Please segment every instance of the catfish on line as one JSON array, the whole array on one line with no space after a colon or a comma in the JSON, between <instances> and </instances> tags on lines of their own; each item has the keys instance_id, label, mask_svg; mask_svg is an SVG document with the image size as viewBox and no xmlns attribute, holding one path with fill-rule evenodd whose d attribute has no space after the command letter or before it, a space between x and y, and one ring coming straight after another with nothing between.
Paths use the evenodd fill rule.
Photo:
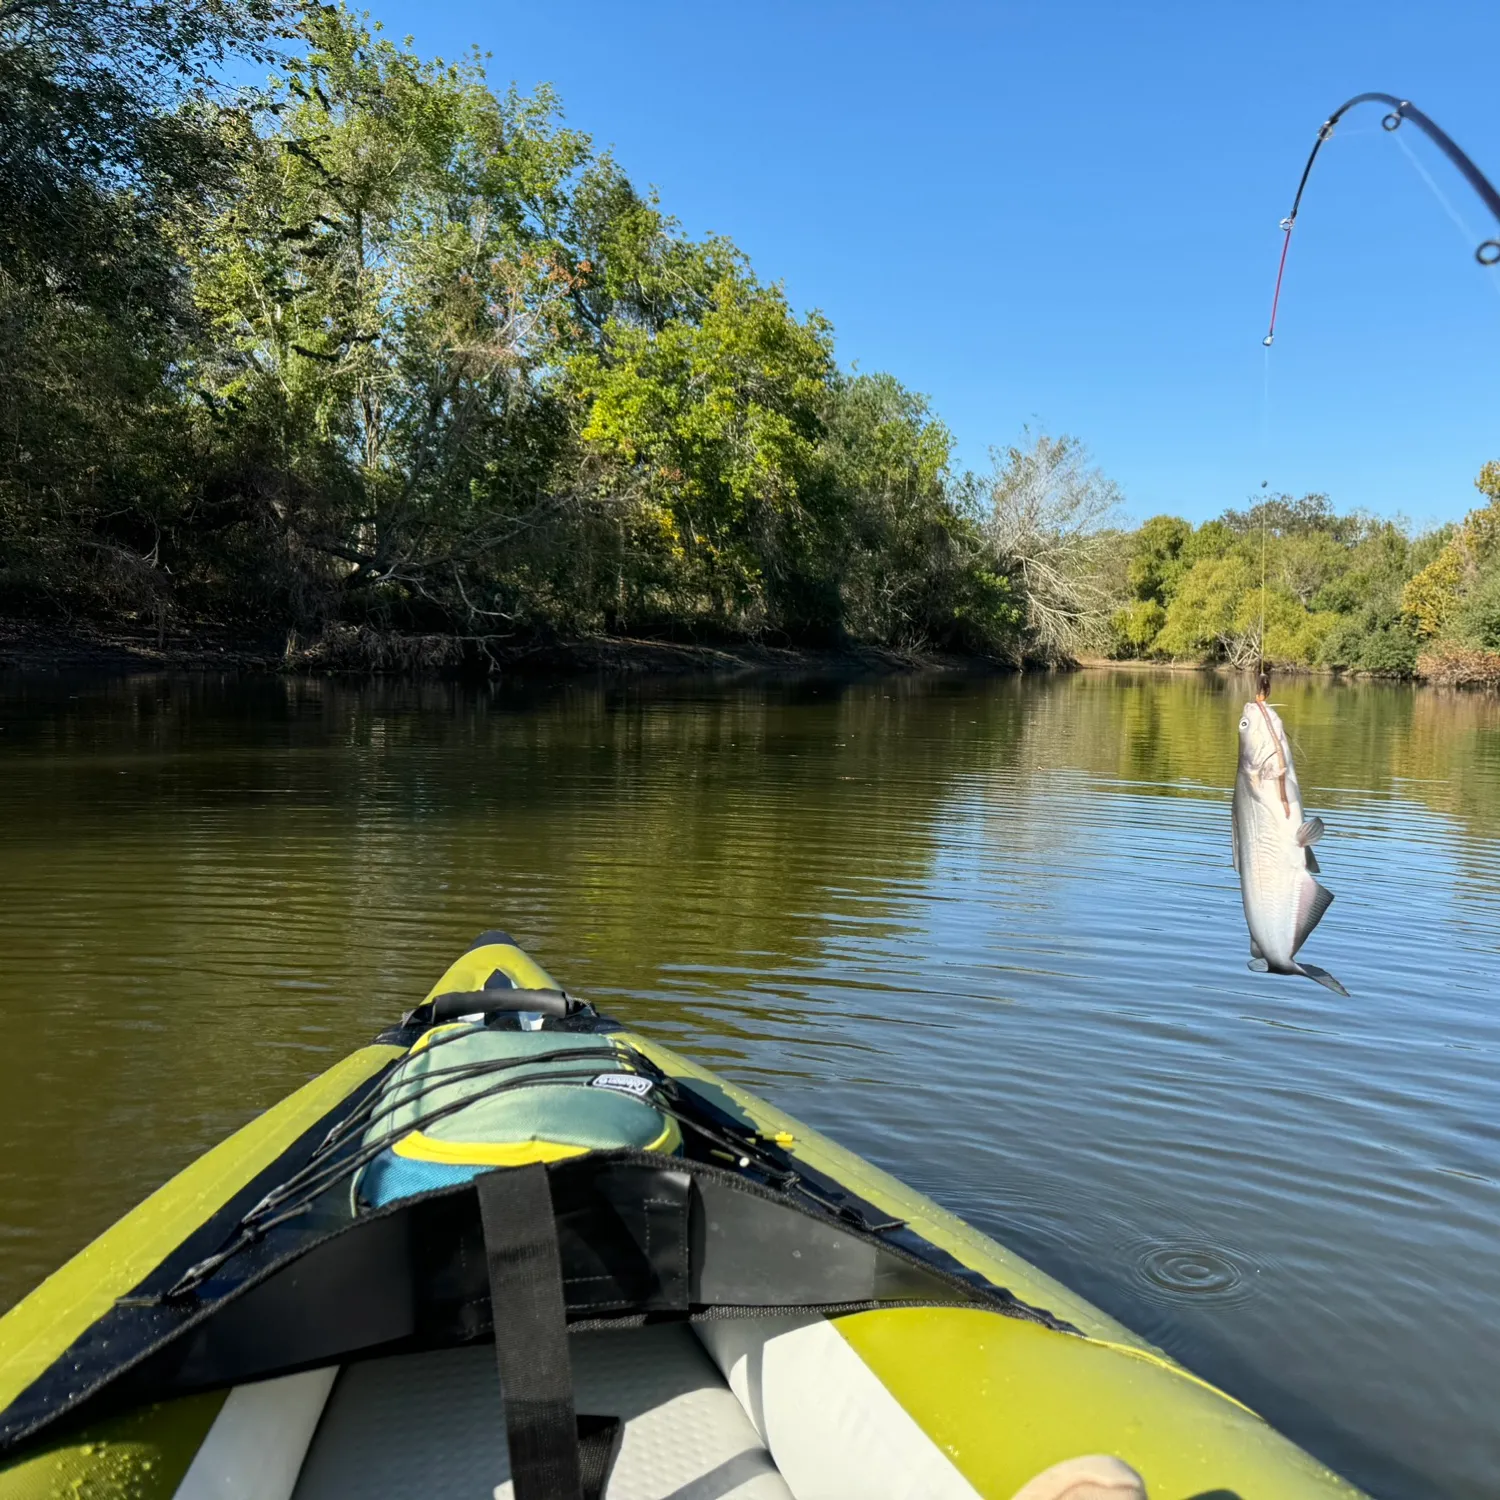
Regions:
<instances>
[{"instance_id":1,"label":"catfish on line","mask_svg":"<svg viewBox=\"0 0 1500 1500\"><path fill-rule=\"evenodd\" d=\"M1263 669L1257 696L1244 706L1239 723L1239 759L1232 804L1232 846L1234 867L1240 878L1244 912L1250 939L1250 970L1308 977L1344 997L1349 993L1334 975L1317 966L1299 961L1297 954L1335 898L1318 880L1319 866L1313 847L1326 831L1321 818L1304 816L1298 780L1285 728L1274 707L1267 701L1268 679Z\"/></svg>"},{"instance_id":2,"label":"catfish on line","mask_svg":"<svg viewBox=\"0 0 1500 1500\"><path fill-rule=\"evenodd\" d=\"M1320 817L1305 818L1291 748L1279 715L1268 701L1268 678L1263 656L1258 694L1244 707L1239 724L1239 759L1232 804L1233 865L1240 878L1244 913L1249 933L1252 971L1304 975L1343 996L1349 991L1328 971L1298 960L1298 954L1335 897L1316 877L1321 873L1313 847L1326 831ZM1340 106L1321 126L1303 170L1289 214L1281 222L1283 238L1265 346L1274 344L1277 314L1291 240L1312 170L1321 150L1345 114L1365 102L1380 102L1389 108L1382 125L1394 132L1408 119L1439 147L1500 223L1500 194L1463 150L1430 117L1403 98L1374 92L1357 95ZM1480 242L1474 258L1485 267L1500 265L1500 237ZM1265 639L1265 516L1262 520L1261 650Z\"/></svg>"}]
</instances>

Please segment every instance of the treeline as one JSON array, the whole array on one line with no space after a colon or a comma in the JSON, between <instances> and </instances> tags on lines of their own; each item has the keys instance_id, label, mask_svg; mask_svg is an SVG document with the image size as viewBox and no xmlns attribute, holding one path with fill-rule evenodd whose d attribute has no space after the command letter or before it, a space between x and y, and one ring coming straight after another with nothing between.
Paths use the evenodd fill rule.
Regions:
<instances>
[{"instance_id":1,"label":"treeline","mask_svg":"<svg viewBox=\"0 0 1500 1500\"><path fill-rule=\"evenodd\" d=\"M1248 667L1263 659L1281 666L1336 668L1368 673L1500 684L1500 461L1483 468L1475 483L1486 501L1460 524L1416 535L1394 522L1359 513L1339 514L1324 495L1274 496L1196 527L1174 516L1156 516L1123 539L1109 585L1120 600L1101 639L1112 656L1219 662Z\"/></svg>"},{"instance_id":2,"label":"treeline","mask_svg":"<svg viewBox=\"0 0 1500 1500\"><path fill-rule=\"evenodd\" d=\"M478 62L427 62L348 9L257 0L0 0L0 615L129 623L167 635L209 625L263 640L299 641L371 666L483 657L495 642L596 634L953 649L1050 664L1085 654L1313 666L1499 680L1500 464L1478 481L1489 502L1460 526L1421 536L1315 497L1275 497L1198 527L1164 515L1122 534L1116 492L1073 439L1027 435L981 475L956 471L949 430L894 377L841 369L827 320L796 313L726 237L693 238L563 116L551 91L495 93ZM264 87L232 93L220 81L228 66L272 69Z\"/></svg>"},{"instance_id":3,"label":"treeline","mask_svg":"<svg viewBox=\"0 0 1500 1500\"><path fill-rule=\"evenodd\" d=\"M1064 657L1101 608L1084 533L1113 497L1070 440L1037 439L998 455L993 475L955 474L949 431L894 377L841 370L826 319L798 315L727 238L692 239L587 136L567 126L551 91L494 93L476 57L456 65L425 61L343 7L288 11L276 0L33 0L0 7L0 612L152 622L162 632L205 621L257 633L432 632L477 643L547 632L756 637L985 651L1018 660ZM216 82L232 57L275 66L264 89L231 95Z\"/></svg>"}]
</instances>

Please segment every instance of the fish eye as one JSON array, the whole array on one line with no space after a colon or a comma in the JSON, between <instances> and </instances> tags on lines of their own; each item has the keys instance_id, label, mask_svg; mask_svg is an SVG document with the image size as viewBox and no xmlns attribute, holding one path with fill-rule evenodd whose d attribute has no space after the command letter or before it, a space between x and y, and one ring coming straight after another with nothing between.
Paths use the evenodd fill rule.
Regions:
<instances>
[{"instance_id":1,"label":"fish eye","mask_svg":"<svg viewBox=\"0 0 1500 1500\"><path fill-rule=\"evenodd\" d=\"M1246 730L1250 727L1248 718L1243 718L1240 720L1239 727L1242 730Z\"/></svg>"}]
</instances>

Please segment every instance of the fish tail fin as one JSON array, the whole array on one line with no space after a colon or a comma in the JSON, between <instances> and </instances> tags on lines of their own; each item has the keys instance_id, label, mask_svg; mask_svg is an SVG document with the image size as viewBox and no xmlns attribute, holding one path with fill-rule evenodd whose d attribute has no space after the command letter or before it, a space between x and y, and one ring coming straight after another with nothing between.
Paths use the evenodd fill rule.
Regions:
<instances>
[{"instance_id":1,"label":"fish tail fin","mask_svg":"<svg viewBox=\"0 0 1500 1500\"><path fill-rule=\"evenodd\" d=\"M1350 993L1339 980L1326 970L1314 965L1303 963L1298 966L1301 973L1342 997L1350 998Z\"/></svg>"}]
</instances>

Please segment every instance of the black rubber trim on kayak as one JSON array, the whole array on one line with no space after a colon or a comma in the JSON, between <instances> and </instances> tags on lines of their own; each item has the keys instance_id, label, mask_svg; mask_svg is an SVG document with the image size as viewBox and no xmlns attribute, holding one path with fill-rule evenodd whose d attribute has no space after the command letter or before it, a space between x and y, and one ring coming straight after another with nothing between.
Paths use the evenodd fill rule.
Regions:
<instances>
[{"instance_id":1,"label":"black rubber trim on kayak","mask_svg":"<svg viewBox=\"0 0 1500 1500\"><path fill-rule=\"evenodd\" d=\"M493 1335L503 1402L511 1476L516 1500L600 1500L623 1430L618 1417L576 1415L557 1224L547 1171L538 1163L486 1174L475 1181L491 1295Z\"/></svg>"},{"instance_id":2,"label":"black rubber trim on kayak","mask_svg":"<svg viewBox=\"0 0 1500 1500\"><path fill-rule=\"evenodd\" d=\"M218 1269L188 1300L114 1308L0 1414L0 1452L9 1453L62 1425L86 1424L147 1403L337 1362L469 1343L492 1334L491 1300L476 1191L472 1180L394 1202L359 1218L311 1217L279 1226ZM740 1312L841 1311L882 1306L957 1305L1031 1321L1067 1334L1079 1331L913 1237L862 1230L829 1211L710 1163L623 1149L568 1159L548 1165L570 1325L612 1326L713 1315L713 1306L695 1301L695 1283L720 1275L716 1303ZM787 1267L810 1267L830 1231L873 1252L842 1287L815 1278L806 1295L742 1296L715 1270L694 1225L708 1194L728 1190L761 1201L776 1211L764 1240L785 1250ZM155 1274L143 1285L148 1293L171 1284ZM795 1235L811 1236L800 1259Z\"/></svg>"},{"instance_id":3,"label":"black rubber trim on kayak","mask_svg":"<svg viewBox=\"0 0 1500 1500\"><path fill-rule=\"evenodd\" d=\"M226 1227L234 1224L278 1184L309 1161L330 1132L380 1089L400 1058L396 1058L357 1086L316 1120L273 1161L256 1174L216 1212L191 1229L162 1260L60 1354L47 1371L0 1411L0 1454L10 1446L15 1416L39 1394L64 1412L86 1397L97 1384L100 1372L123 1363L175 1333L175 1323L159 1318L160 1292L181 1277L184 1272L223 1243Z\"/></svg>"},{"instance_id":4,"label":"black rubber trim on kayak","mask_svg":"<svg viewBox=\"0 0 1500 1500\"><path fill-rule=\"evenodd\" d=\"M503 930L493 929L482 933L466 948L465 953L472 952L479 948L494 945L501 945L518 947L513 937Z\"/></svg>"}]
</instances>

